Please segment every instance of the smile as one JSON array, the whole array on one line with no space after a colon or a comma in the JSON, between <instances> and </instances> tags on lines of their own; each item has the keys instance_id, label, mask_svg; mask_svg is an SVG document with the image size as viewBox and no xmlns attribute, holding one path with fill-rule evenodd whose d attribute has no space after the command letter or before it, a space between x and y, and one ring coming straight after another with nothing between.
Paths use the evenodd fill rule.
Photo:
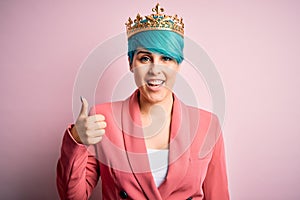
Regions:
<instances>
[{"instance_id":1,"label":"smile","mask_svg":"<svg viewBox=\"0 0 300 200\"><path fill-rule=\"evenodd\" d=\"M156 86L161 85L165 82L162 80L148 80L147 83L149 86Z\"/></svg>"},{"instance_id":2,"label":"smile","mask_svg":"<svg viewBox=\"0 0 300 200\"><path fill-rule=\"evenodd\" d=\"M147 80L146 82L148 86L149 87L154 88L158 88L164 84L165 82L165 81L157 79L152 79L154 80Z\"/></svg>"}]
</instances>

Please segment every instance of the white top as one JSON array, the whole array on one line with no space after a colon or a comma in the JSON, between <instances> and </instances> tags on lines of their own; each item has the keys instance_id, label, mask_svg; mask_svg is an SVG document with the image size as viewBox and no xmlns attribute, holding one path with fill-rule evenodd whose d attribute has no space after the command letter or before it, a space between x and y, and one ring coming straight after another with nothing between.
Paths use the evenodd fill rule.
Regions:
<instances>
[{"instance_id":1,"label":"white top","mask_svg":"<svg viewBox=\"0 0 300 200\"><path fill-rule=\"evenodd\" d=\"M149 161L150 166L153 178L156 185L158 187L163 183L167 174L168 168L168 160L169 150L167 149L147 149L147 150Z\"/></svg>"}]
</instances>

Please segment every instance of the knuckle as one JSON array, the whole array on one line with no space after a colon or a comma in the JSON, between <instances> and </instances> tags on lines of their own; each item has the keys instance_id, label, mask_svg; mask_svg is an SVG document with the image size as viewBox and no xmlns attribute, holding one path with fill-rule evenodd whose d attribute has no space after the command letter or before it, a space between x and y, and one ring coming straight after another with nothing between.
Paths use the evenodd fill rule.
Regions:
<instances>
[{"instance_id":1,"label":"knuckle","mask_svg":"<svg viewBox=\"0 0 300 200\"><path fill-rule=\"evenodd\" d=\"M102 136L105 134L105 129L100 129L99 131L99 135Z\"/></svg>"},{"instance_id":2,"label":"knuckle","mask_svg":"<svg viewBox=\"0 0 300 200\"><path fill-rule=\"evenodd\" d=\"M97 120L101 121L105 120L105 119L104 115L99 114L98 116L97 114Z\"/></svg>"},{"instance_id":3,"label":"knuckle","mask_svg":"<svg viewBox=\"0 0 300 200\"><path fill-rule=\"evenodd\" d=\"M97 142L96 143L100 142L102 140L102 136L98 137L96 140Z\"/></svg>"},{"instance_id":4,"label":"knuckle","mask_svg":"<svg viewBox=\"0 0 300 200\"><path fill-rule=\"evenodd\" d=\"M85 135L88 139L90 137L91 133L92 132L88 130L86 132L85 130Z\"/></svg>"},{"instance_id":5,"label":"knuckle","mask_svg":"<svg viewBox=\"0 0 300 200\"><path fill-rule=\"evenodd\" d=\"M99 122L98 125L99 128L105 128L106 127L106 123L104 122Z\"/></svg>"}]
</instances>

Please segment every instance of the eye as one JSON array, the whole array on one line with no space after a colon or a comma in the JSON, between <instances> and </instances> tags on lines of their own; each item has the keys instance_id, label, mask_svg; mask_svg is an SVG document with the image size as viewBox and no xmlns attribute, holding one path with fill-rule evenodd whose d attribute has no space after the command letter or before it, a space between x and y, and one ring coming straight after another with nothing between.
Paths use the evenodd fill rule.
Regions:
<instances>
[{"instance_id":1,"label":"eye","mask_svg":"<svg viewBox=\"0 0 300 200\"><path fill-rule=\"evenodd\" d=\"M164 61L173 61L173 59L172 58L167 56L163 56L162 59Z\"/></svg>"},{"instance_id":2,"label":"eye","mask_svg":"<svg viewBox=\"0 0 300 200\"><path fill-rule=\"evenodd\" d=\"M141 61L139 62L145 63L149 62L151 60L149 56L142 56L139 60Z\"/></svg>"}]
</instances>

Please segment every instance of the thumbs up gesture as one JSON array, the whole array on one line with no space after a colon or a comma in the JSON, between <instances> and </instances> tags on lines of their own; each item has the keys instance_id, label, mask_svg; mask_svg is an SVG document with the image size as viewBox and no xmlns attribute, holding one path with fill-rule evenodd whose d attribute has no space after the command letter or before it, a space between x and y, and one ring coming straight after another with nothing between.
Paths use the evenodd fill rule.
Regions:
<instances>
[{"instance_id":1,"label":"thumbs up gesture","mask_svg":"<svg viewBox=\"0 0 300 200\"><path fill-rule=\"evenodd\" d=\"M100 114L92 115L93 116L88 116L88 103L86 99L82 97L81 99L82 105L81 110L73 128L71 130L72 135L75 140L79 143L88 145L93 144L95 144L101 141L103 136L105 133L106 124L104 116Z\"/></svg>"}]
</instances>

